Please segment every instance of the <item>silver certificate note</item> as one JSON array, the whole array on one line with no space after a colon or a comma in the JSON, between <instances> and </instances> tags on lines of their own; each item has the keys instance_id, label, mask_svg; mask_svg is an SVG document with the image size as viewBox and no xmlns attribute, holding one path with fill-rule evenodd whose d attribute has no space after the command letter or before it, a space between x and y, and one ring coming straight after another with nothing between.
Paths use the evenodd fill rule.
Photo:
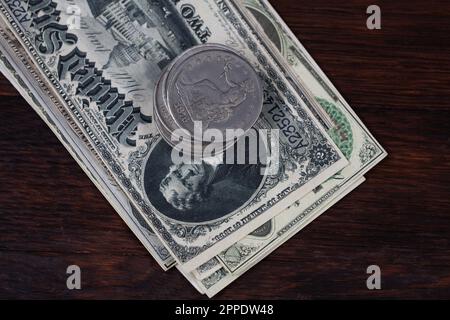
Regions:
<instances>
[{"instance_id":1,"label":"silver certificate note","mask_svg":"<svg viewBox=\"0 0 450 320\"><path fill-rule=\"evenodd\" d=\"M155 233L184 271L191 271L275 216L286 207L305 195L349 163L310 110L316 103L304 89L289 82L279 63L273 59L254 27L246 22L233 1L148 1L144 0L98 1L91 0L69 1L36 0L20 1L2 0L0 4L1 22L6 32L12 34L20 43L18 50L32 60L31 64L24 63L23 70L36 74L53 89L54 98L63 105L66 121L81 130L90 146L114 181L114 187L120 190ZM259 168L248 168L243 172L240 167L231 165L221 180L201 187L208 190L200 205L181 210L165 200L160 187L164 179L171 177L173 191L183 187L183 181L177 178L186 167L173 170L170 156L172 150L161 138L153 122L153 100L155 83L165 66L184 50L195 45L209 42L227 45L242 54L257 71L264 88L265 96L263 111L258 121L260 126L280 129L280 169L275 175L261 174Z\"/></svg>"},{"instance_id":2,"label":"silver certificate note","mask_svg":"<svg viewBox=\"0 0 450 320\"><path fill-rule=\"evenodd\" d=\"M12 55L14 55L4 43L0 40L0 71L13 85L34 110L49 127L91 180L97 187L152 256L165 271L176 263L168 251L151 229L151 227L142 219L140 215L130 204L122 192L113 186L110 178L102 166L98 165L96 158L89 151L88 145L86 143L86 138L74 132L57 110L52 108L52 102L47 100L43 92L39 92L38 85L31 79L27 77L14 68Z\"/></svg>"}]
</instances>

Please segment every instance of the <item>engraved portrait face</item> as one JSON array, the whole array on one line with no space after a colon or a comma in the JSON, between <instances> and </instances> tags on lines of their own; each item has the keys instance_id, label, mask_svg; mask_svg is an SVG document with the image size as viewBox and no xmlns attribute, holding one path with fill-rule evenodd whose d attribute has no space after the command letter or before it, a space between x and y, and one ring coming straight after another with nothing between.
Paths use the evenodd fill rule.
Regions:
<instances>
[{"instance_id":1,"label":"engraved portrait face","mask_svg":"<svg viewBox=\"0 0 450 320\"><path fill-rule=\"evenodd\" d=\"M261 172L261 166L256 164L222 164L212 163L206 160L198 164L173 164L171 156L172 148L162 139L152 147L146 160L145 167L142 178L142 183L146 196L155 209L157 213L171 220L184 223L209 223L229 216L247 204L259 189L265 180Z\"/></svg>"},{"instance_id":2,"label":"engraved portrait face","mask_svg":"<svg viewBox=\"0 0 450 320\"><path fill-rule=\"evenodd\" d=\"M195 204L204 201L207 196L209 185L208 179L210 170L204 162L200 164L180 164L170 166L168 174L162 179L160 186L160 190L167 202L180 211L186 211L194 208Z\"/></svg>"}]
</instances>

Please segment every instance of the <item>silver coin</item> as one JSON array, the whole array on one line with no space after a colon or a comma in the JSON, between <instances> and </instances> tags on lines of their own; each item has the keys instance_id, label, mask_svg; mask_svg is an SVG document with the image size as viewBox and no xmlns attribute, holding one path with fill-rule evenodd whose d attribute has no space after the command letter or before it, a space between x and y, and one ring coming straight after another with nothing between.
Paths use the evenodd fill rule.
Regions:
<instances>
[{"instance_id":1,"label":"silver coin","mask_svg":"<svg viewBox=\"0 0 450 320\"><path fill-rule=\"evenodd\" d=\"M211 47L216 49L217 45L204 44L202 45L195 46L186 51L181 54L167 66L165 70L161 76L156 89L156 96L157 102L156 104L162 124L168 131L173 131L177 129L182 129L175 121L169 108L167 103L167 85L166 85L168 76L172 70L174 68L192 55L198 52L204 51ZM184 135L188 135L195 141L202 141L201 137L196 137L192 134L186 131Z\"/></svg>"},{"instance_id":2,"label":"silver coin","mask_svg":"<svg viewBox=\"0 0 450 320\"><path fill-rule=\"evenodd\" d=\"M220 44L202 44L190 48L182 53L167 66L166 67L161 74L160 78L157 83L155 91L155 112L157 117L158 115L161 121L160 125L162 125L168 131L173 131L176 129L182 129L175 121L170 111L170 108L167 107L167 90L166 81L171 71L184 61L193 55L200 52L210 50L212 49L217 50L217 49L230 50L227 46ZM196 139L192 134L193 140L201 141L201 139Z\"/></svg>"},{"instance_id":3,"label":"silver coin","mask_svg":"<svg viewBox=\"0 0 450 320\"><path fill-rule=\"evenodd\" d=\"M220 154L233 145L235 141L224 143L224 141L215 141L211 142L203 141L201 142L192 140L188 132L186 132L182 137L173 133L175 129L179 129L174 122L161 98L162 93L161 89L167 76L165 73L157 84L155 94L155 111L154 113L156 125L164 140L173 147L179 150L190 150L190 153L194 155L203 155L204 149L208 146L215 148L216 154Z\"/></svg>"},{"instance_id":4,"label":"silver coin","mask_svg":"<svg viewBox=\"0 0 450 320\"><path fill-rule=\"evenodd\" d=\"M199 52L212 49L216 50L221 49L228 50L228 47L222 45L212 44L206 44L194 47L186 51L169 64L162 73L155 90L155 110L154 114L157 127L162 137L173 147L178 148L183 148L187 151L187 147L190 143L191 153L203 155L203 151L207 146L214 147L217 154L222 153L229 148L234 145L235 141L218 141L209 142L198 140L202 142L202 144L193 144L194 139L190 142L185 138L190 136L188 132L184 133L182 142L175 143L172 139L179 141L181 139L174 134L174 130L181 128L178 125L174 120L167 105L166 99L166 84L167 78L171 71L173 69L191 56Z\"/></svg>"},{"instance_id":5,"label":"silver coin","mask_svg":"<svg viewBox=\"0 0 450 320\"><path fill-rule=\"evenodd\" d=\"M162 125L167 131L172 132L180 128L176 123L173 118L165 104L162 97L163 93L162 91L164 82L167 77L167 73L164 73L160 79L156 87L155 94L155 102L154 100L155 113L161 122Z\"/></svg>"},{"instance_id":6,"label":"silver coin","mask_svg":"<svg viewBox=\"0 0 450 320\"><path fill-rule=\"evenodd\" d=\"M178 127L185 129L193 135L194 131L194 121L201 121L203 131L210 129L219 129L226 141L225 129L242 129L244 132L251 128L258 118L262 109L263 93L259 78L252 66L237 53L221 45L209 45L206 47L198 46L189 50L172 65L164 80L165 84L161 84L163 88L163 97L164 103L167 107L172 118Z\"/></svg>"},{"instance_id":7,"label":"silver coin","mask_svg":"<svg viewBox=\"0 0 450 320\"><path fill-rule=\"evenodd\" d=\"M166 73L170 73L170 71L174 68L176 68L187 59L188 59L193 55L200 52L215 49L231 50L230 48L224 45L216 43L205 43L207 44L202 44L191 47L183 52L174 59L166 68Z\"/></svg>"},{"instance_id":8,"label":"silver coin","mask_svg":"<svg viewBox=\"0 0 450 320\"><path fill-rule=\"evenodd\" d=\"M199 142L204 144L204 146L210 145L219 146L224 146L228 147L231 143L224 144L225 140L221 141L217 141L211 142L207 141L203 141L203 139L196 139L185 129L180 128L174 120L163 98L163 94L162 89L164 88L166 79L168 74L166 72L161 78L157 85L156 89L155 98L155 114L157 118L160 122L160 126L164 128L165 133L169 133L177 140L179 140L180 136L175 134L175 130L180 129L185 131L183 135L184 139L189 138L193 141Z\"/></svg>"}]
</instances>

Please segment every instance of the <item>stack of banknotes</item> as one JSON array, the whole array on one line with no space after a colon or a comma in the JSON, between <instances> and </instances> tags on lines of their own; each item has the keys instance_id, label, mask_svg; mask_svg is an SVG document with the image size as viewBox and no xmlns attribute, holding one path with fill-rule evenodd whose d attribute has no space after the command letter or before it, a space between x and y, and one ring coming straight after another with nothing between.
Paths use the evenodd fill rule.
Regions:
<instances>
[{"instance_id":1,"label":"stack of banknotes","mask_svg":"<svg viewBox=\"0 0 450 320\"><path fill-rule=\"evenodd\" d=\"M364 181L364 174L384 158L386 153L279 16L266 0L0 0L0 70L46 123L153 257L164 270L176 267L198 291L212 297L285 242ZM256 124L260 128L278 129L277 171L259 171L260 164L243 166L226 163L202 161L195 164L172 164L172 147L163 139L155 122L154 107L156 85L167 66L189 48L212 43L226 46L244 57L256 72L263 90L263 107ZM228 89L221 88L221 98L233 102L240 93L232 84ZM208 90L218 90L219 84L211 83ZM211 172L223 172L219 177L210 178ZM231 78L235 69L226 69Z\"/></svg>"}]
</instances>

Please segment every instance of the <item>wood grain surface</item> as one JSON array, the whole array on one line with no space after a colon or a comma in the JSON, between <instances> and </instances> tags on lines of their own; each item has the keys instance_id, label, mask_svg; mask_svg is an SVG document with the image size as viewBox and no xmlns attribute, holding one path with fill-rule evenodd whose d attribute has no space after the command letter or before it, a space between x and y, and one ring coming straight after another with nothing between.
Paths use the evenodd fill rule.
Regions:
<instances>
[{"instance_id":1,"label":"wood grain surface","mask_svg":"<svg viewBox=\"0 0 450 320\"><path fill-rule=\"evenodd\" d=\"M382 30L366 29L366 9L373 1L356 0L338 1L275 0L273 5L375 136L389 152L389 157L367 175L365 183L218 295L218 299L414 298L450 298L450 31L450 1L376 1L382 11ZM0 298L17 298L176 299L195 299L203 298L175 269L164 273L48 128L6 80L0 75L0 104L3 122L0 126ZM69 291L66 287L66 267L73 263L82 268L82 290ZM366 268L372 264L380 265L382 273L382 290L367 290L366 285Z\"/></svg>"}]
</instances>

